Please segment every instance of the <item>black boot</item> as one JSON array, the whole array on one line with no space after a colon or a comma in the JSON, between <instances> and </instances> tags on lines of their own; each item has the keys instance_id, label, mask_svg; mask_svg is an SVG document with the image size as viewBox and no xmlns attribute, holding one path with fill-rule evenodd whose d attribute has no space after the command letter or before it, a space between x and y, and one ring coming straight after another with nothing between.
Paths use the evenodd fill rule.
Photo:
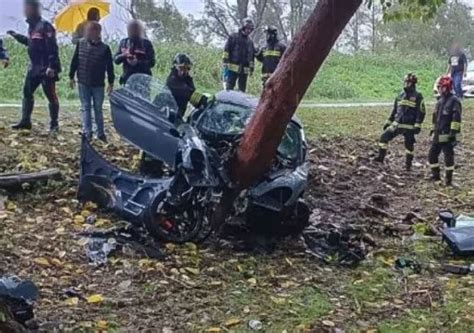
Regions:
<instances>
[{"instance_id":1,"label":"black boot","mask_svg":"<svg viewBox=\"0 0 474 333\"><path fill-rule=\"evenodd\" d=\"M406 157L406 162L405 166L407 171L411 171L413 162L414 156L410 154L407 154Z\"/></svg>"},{"instance_id":2,"label":"black boot","mask_svg":"<svg viewBox=\"0 0 474 333\"><path fill-rule=\"evenodd\" d=\"M439 181L441 180L440 173L440 168L438 167L434 168L431 169L432 174L430 180L433 181Z\"/></svg>"},{"instance_id":3,"label":"black boot","mask_svg":"<svg viewBox=\"0 0 474 333\"><path fill-rule=\"evenodd\" d=\"M386 149L379 149L379 155L373 160L380 163L383 163L386 155Z\"/></svg>"},{"instance_id":4,"label":"black boot","mask_svg":"<svg viewBox=\"0 0 474 333\"><path fill-rule=\"evenodd\" d=\"M446 186L452 186L453 184L453 172L455 171L451 170L447 170L446 173Z\"/></svg>"},{"instance_id":5,"label":"black boot","mask_svg":"<svg viewBox=\"0 0 474 333\"><path fill-rule=\"evenodd\" d=\"M49 131L51 134L56 133L59 131L59 125L58 121L59 111L59 105L50 103L49 105L50 123L50 127Z\"/></svg>"},{"instance_id":6,"label":"black boot","mask_svg":"<svg viewBox=\"0 0 474 333\"><path fill-rule=\"evenodd\" d=\"M31 117L32 112L34 104L34 102L32 101L28 101L24 99L22 105L22 115L21 119L18 123L11 126L12 130L20 130L25 129L29 130L32 128Z\"/></svg>"}]
</instances>

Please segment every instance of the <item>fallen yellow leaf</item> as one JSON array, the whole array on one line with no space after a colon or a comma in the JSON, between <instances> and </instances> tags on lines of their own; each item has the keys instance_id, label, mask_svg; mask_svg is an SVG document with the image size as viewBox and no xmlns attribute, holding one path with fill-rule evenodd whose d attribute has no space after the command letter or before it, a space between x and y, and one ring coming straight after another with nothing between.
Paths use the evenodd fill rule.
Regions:
<instances>
[{"instance_id":1,"label":"fallen yellow leaf","mask_svg":"<svg viewBox=\"0 0 474 333\"><path fill-rule=\"evenodd\" d=\"M66 298L65 304L66 302L66 305L70 306L74 306L78 305L79 301L79 298L77 297L72 297L67 299Z\"/></svg>"},{"instance_id":2,"label":"fallen yellow leaf","mask_svg":"<svg viewBox=\"0 0 474 333\"><path fill-rule=\"evenodd\" d=\"M96 328L102 330L106 330L108 327L108 322L104 320L98 320L96 323Z\"/></svg>"},{"instance_id":3,"label":"fallen yellow leaf","mask_svg":"<svg viewBox=\"0 0 474 333\"><path fill-rule=\"evenodd\" d=\"M212 327L206 330L208 331L206 332L211 333L220 333L221 331L222 330L218 327Z\"/></svg>"},{"instance_id":4,"label":"fallen yellow leaf","mask_svg":"<svg viewBox=\"0 0 474 333\"><path fill-rule=\"evenodd\" d=\"M237 325L241 322L240 319L235 318L231 318L233 319L230 319L225 322L225 326L227 327L231 327Z\"/></svg>"},{"instance_id":5,"label":"fallen yellow leaf","mask_svg":"<svg viewBox=\"0 0 474 333\"><path fill-rule=\"evenodd\" d=\"M87 302L91 304L95 304L100 303L104 300L103 296L99 294L95 294L88 297L87 298Z\"/></svg>"},{"instance_id":6,"label":"fallen yellow leaf","mask_svg":"<svg viewBox=\"0 0 474 333\"><path fill-rule=\"evenodd\" d=\"M47 258L43 257L39 257L34 259L34 263L36 263L38 265L45 267L50 267L51 265L51 264Z\"/></svg>"},{"instance_id":7,"label":"fallen yellow leaf","mask_svg":"<svg viewBox=\"0 0 474 333\"><path fill-rule=\"evenodd\" d=\"M85 219L84 216L80 215L76 215L74 218L74 222L77 224L81 224L85 223Z\"/></svg>"}]
</instances>

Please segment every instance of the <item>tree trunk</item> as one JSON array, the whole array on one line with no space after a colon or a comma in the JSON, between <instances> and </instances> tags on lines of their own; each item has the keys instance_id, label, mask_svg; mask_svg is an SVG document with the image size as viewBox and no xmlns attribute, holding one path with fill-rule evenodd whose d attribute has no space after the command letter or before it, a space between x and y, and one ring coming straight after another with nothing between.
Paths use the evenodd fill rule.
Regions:
<instances>
[{"instance_id":1,"label":"tree trunk","mask_svg":"<svg viewBox=\"0 0 474 333\"><path fill-rule=\"evenodd\" d=\"M362 0L320 0L308 20L303 26L290 45L276 71L268 82L264 90L255 114L246 129L233 162L232 177L234 182L241 188L248 187L260 178L269 169L285 130L310 84L342 31L361 4Z\"/></svg>"}]
</instances>

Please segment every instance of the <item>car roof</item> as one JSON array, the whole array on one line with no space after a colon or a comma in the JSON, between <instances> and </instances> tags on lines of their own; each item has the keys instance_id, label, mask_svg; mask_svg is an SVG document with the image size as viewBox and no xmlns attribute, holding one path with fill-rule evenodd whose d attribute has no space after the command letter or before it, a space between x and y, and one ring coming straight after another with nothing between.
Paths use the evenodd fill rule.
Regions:
<instances>
[{"instance_id":1,"label":"car roof","mask_svg":"<svg viewBox=\"0 0 474 333\"><path fill-rule=\"evenodd\" d=\"M224 103L228 103L245 107L250 109L254 112L256 110L259 100L258 98L242 92L236 91L225 91L225 90L217 93L215 97L218 102ZM299 118L295 114L292 118L292 121L301 128L303 127L301 122Z\"/></svg>"}]
</instances>

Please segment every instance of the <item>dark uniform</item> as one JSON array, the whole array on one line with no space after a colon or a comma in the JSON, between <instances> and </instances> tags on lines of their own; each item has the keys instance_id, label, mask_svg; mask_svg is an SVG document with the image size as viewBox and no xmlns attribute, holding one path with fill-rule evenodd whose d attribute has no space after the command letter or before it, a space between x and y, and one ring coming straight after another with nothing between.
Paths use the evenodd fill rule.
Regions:
<instances>
[{"instance_id":1,"label":"dark uniform","mask_svg":"<svg viewBox=\"0 0 474 333\"><path fill-rule=\"evenodd\" d=\"M177 70L173 68L167 79L166 85L170 90L178 106L178 111L180 119L184 116L188 103L191 103L194 107L198 108L207 105L209 99L204 95L196 91L196 89L192 77L188 75L184 77L180 77L177 73Z\"/></svg>"},{"instance_id":2,"label":"dark uniform","mask_svg":"<svg viewBox=\"0 0 474 333\"><path fill-rule=\"evenodd\" d=\"M18 42L27 46L30 61L23 89L23 99L22 118L19 124L12 127L15 128L31 128L31 116L34 106L34 94L37 88L41 85L49 103L50 125L50 129L55 131L58 127L59 101L56 92L56 83L59 79L59 74L61 71L61 66L58 51L58 47L56 39L56 32L53 26L49 22L39 17L38 18L28 19L28 37L17 33L10 33ZM54 70L54 77L49 77L45 74L48 68Z\"/></svg>"},{"instance_id":3,"label":"dark uniform","mask_svg":"<svg viewBox=\"0 0 474 333\"><path fill-rule=\"evenodd\" d=\"M152 76L152 69L156 64L154 47L149 40L142 38L133 39L129 38L125 38L120 42L118 50L114 58L115 63L119 65L123 64L123 74L120 79L120 84L125 84L131 75L139 73ZM137 57L138 63L134 66L128 63L123 55L126 52Z\"/></svg>"},{"instance_id":4,"label":"dark uniform","mask_svg":"<svg viewBox=\"0 0 474 333\"><path fill-rule=\"evenodd\" d=\"M455 164L454 159L454 148L458 140L457 136L461 130L461 123L462 107L461 103L457 97L451 93L447 95L441 95L441 96L436 105L432 120L433 126L432 132L433 136L432 144L429 153L429 161L433 176L433 180L440 180L440 173L439 156L442 151L444 153L446 173L446 184L451 186Z\"/></svg>"},{"instance_id":5,"label":"dark uniform","mask_svg":"<svg viewBox=\"0 0 474 333\"><path fill-rule=\"evenodd\" d=\"M240 91L245 92L247 87L247 82L249 74L253 73L255 65L254 63L255 51L254 43L249 36L245 35L241 29L240 31L231 35L226 42L223 55L223 64L227 67L226 84L226 90L233 90L238 80L238 86Z\"/></svg>"},{"instance_id":6,"label":"dark uniform","mask_svg":"<svg viewBox=\"0 0 474 333\"><path fill-rule=\"evenodd\" d=\"M3 41L4 40L0 39L0 60L6 60L10 59L8 57L7 51L4 47L3 45Z\"/></svg>"},{"instance_id":7,"label":"dark uniform","mask_svg":"<svg viewBox=\"0 0 474 333\"><path fill-rule=\"evenodd\" d=\"M422 95L416 91L414 85L411 89L407 89L400 94L395 100L394 106L391 114L384 127L385 130L380 139L379 144L379 156L376 161L383 162L385 157L389 142L399 135L403 135L404 137L406 152L406 168L410 169L412 165L414 154L415 135L419 133L424 120L426 111L424 101Z\"/></svg>"},{"instance_id":8,"label":"dark uniform","mask_svg":"<svg viewBox=\"0 0 474 333\"><path fill-rule=\"evenodd\" d=\"M256 56L257 60L262 63L262 81L264 85L276 69L286 49L286 45L279 41L277 34L278 32L276 28L270 25L265 31L267 35L267 40L266 45L257 52Z\"/></svg>"}]
</instances>

